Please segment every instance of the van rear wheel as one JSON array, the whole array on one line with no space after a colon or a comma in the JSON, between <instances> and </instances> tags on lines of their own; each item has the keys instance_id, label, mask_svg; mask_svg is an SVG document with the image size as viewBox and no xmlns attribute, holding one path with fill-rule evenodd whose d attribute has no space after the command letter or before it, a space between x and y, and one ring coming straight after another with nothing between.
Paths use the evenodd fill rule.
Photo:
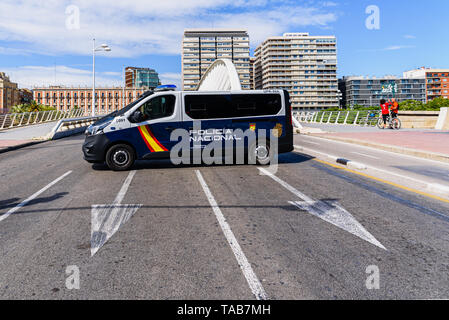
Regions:
<instances>
[{"instance_id":1,"label":"van rear wheel","mask_svg":"<svg viewBox=\"0 0 449 320\"><path fill-rule=\"evenodd\" d=\"M107 152L106 155L106 163L111 170L118 171L125 171L131 168L135 161L135 154L133 149L129 145L123 144L113 145Z\"/></svg>"},{"instance_id":2,"label":"van rear wheel","mask_svg":"<svg viewBox=\"0 0 449 320\"><path fill-rule=\"evenodd\" d=\"M255 141L249 149L248 158L248 160L249 164L268 165L271 163L272 155L270 149L269 141L265 141L265 143L259 144L258 145Z\"/></svg>"}]
</instances>

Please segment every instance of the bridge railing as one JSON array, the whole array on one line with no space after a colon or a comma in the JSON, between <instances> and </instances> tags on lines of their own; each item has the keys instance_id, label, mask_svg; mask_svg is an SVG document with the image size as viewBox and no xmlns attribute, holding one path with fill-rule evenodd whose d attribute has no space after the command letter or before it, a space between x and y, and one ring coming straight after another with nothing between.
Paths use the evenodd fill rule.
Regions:
<instances>
[{"instance_id":1,"label":"bridge railing","mask_svg":"<svg viewBox=\"0 0 449 320\"><path fill-rule=\"evenodd\" d=\"M80 117L84 115L84 109L74 109L76 110L64 111L59 111L55 110L47 111L30 112L6 114L0 115L0 130L9 128L20 127L41 123L61 120L62 119L72 118L76 118Z\"/></svg>"},{"instance_id":2,"label":"bridge railing","mask_svg":"<svg viewBox=\"0 0 449 320\"><path fill-rule=\"evenodd\" d=\"M330 124L351 125L372 126L376 126L380 115L380 110L361 110L363 111L351 110L346 111L340 110L342 111L299 111L293 112L295 119L303 123L315 123Z\"/></svg>"}]
</instances>

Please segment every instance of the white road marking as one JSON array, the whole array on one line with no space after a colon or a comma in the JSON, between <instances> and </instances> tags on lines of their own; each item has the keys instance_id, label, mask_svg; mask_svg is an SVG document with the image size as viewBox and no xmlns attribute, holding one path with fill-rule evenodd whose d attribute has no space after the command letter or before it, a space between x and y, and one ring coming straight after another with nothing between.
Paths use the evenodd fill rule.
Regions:
<instances>
[{"instance_id":1,"label":"white road marking","mask_svg":"<svg viewBox=\"0 0 449 320\"><path fill-rule=\"evenodd\" d=\"M64 174L58 178L53 181L49 184L38 191L23 201L15 207L11 209L7 212L4 214L0 216L0 222L4 220L17 211L21 208L25 206L31 201L50 188L70 174L73 172L69 171Z\"/></svg>"},{"instance_id":2,"label":"white road marking","mask_svg":"<svg viewBox=\"0 0 449 320\"><path fill-rule=\"evenodd\" d=\"M415 156L407 154L396 153L396 152L379 149L362 145L355 144L347 142L340 141L327 139L325 138L314 136L308 136L308 138L313 139L315 139L323 142L343 144L353 148L357 148L369 150L369 151L374 152L386 153L393 157L398 157L396 158L405 157L411 158L418 161L431 162L435 164L436 165L445 166L449 166L449 163L444 162L436 160L429 159Z\"/></svg>"},{"instance_id":3,"label":"white road marking","mask_svg":"<svg viewBox=\"0 0 449 320\"><path fill-rule=\"evenodd\" d=\"M389 176L394 176L402 178L411 181L421 184L422 184L427 187L429 183L412 177L403 175L390 171L371 166L365 165L367 170L368 169L378 171L386 174ZM302 152L315 153L331 159L334 160L338 159L339 157L314 150L296 145L294 145L294 148L297 149Z\"/></svg>"},{"instance_id":4,"label":"white road marking","mask_svg":"<svg viewBox=\"0 0 449 320\"><path fill-rule=\"evenodd\" d=\"M207 184L204 179L199 170L196 170L196 175L211 206L221 228L227 240L248 283L251 290L255 296L259 300L267 300L267 295L262 285L253 270L226 220L219 207Z\"/></svg>"},{"instance_id":5,"label":"white road marking","mask_svg":"<svg viewBox=\"0 0 449 320\"><path fill-rule=\"evenodd\" d=\"M136 172L135 170L129 173L115 199L113 203L109 205L104 204L102 205L92 205L91 212L91 257L117 232L121 226L125 224L143 204L129 205L122 205L121 203Z\"/></svg>"},{"instance_id":6,"label":"white road marking","mask_svg":"<svg viewBox=\"0 0 449 320\"><path fill-rule=\"evenodd\" d=\"M373 156L362 153L356 152L352 152L350 153L356 154L367 157L375 159L380 160L380 158Z\"/></svg>"},{"instance_id":7,"label":"white road marking","mask_svg":"<svg viewBox=\"0 0 449 320\"><path fill-rule=\"evenodd\" d=\"M126 194L130 184L136 173L135 169L134 171L131 171L125 180L122 186L113 203L114 204L121 204L121 203L123 199Z\"/></svg>"},{"instance_id":8,"label":"white road marking","mask_svg":"<svg viewBox=\"0 0 449 320\"><path fill-rule=\"evenodd\" d=\"M315 145L319 145L321 144L313 142L307 141L302 141L305 143Z\"/></svg>"},{"instance_id":9,"label":"white road marking","mask_svg":"<svg viewBox=\"0 0 449 320\"><path fill-rule=\"evenodd\" d=\"M331 203L322 201L316 201L296 189L278 177L272 174L264 168L258 168L263 174L268 176L295 195L304 201L290 202L289 203L307 212L348 232L385 250L388 250L358 222L353 216L336 202Z\"/></svg>"},{"instance_id":10,"label":"white road marking","mask_svg":"<svg viewBox=\"0 0 449 320\"><path fill-rule=\"evenodd\" d=\"M319 154L333 160L335 160L339 159L339 157L332 155L321 152L315 150L300 146L296 145L294 145L294 148L297 149L302 152L315 153Z\"/></svg>"}]
</instances>

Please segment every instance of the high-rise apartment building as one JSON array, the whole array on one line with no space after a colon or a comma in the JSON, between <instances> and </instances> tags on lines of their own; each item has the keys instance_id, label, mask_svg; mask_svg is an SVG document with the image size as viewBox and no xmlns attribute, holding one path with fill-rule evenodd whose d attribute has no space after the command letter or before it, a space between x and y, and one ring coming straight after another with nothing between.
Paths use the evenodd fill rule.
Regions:
<instances>
[{"instance_id":1,"label":"high-rise apartment building","mask_svg":"<svg viewBox=\"0 0 449 320\"><path fill-rule=\"evenodd\" d=\"M7 113L11 107L20 104L21 100L20 93L17 83L11 82L8 76L4 73L0 71L0 113Z\"/></svg>"},{"instance_id":2,"label":"high-rise apartment building","mask_svg":"<svg viewBox=\"0 0 449 320\"><path fill-rule=\"evenodd\" d=\"M317 110L339 106L337 71L337 45L335 36L312 36L307 33L286 33L282 36L270 37L255 49L256 60L255 65L255 89L287 89L291 95L292 107L296 109Z\"/></svg>"},{"instance_id":3,"label":"high-rise apartment building","mask_svg":"<svg viewBox=\"0 0 449 320\"><path fill-rule=\"evenodd\" d=\"M254 57L250 57L250 88L251 90L255 90L255 74L256 58Z\"/></svg>"},{"instance_id":4,"label":"high-rise apartment building","mask_svg":"<svg viewBox=\"0 0 449 320\"><path fill-rule=\"evenodd\" d=\"M154 69L146 68L127 67L125 70L125 83L127 88L146 88L153 89L157 87L160 83L158 73Z\"/></svg>"},{"instance_id":5,"label":"high-rise apartment building","mask_svg":"<svg viewBox=\"0 0 449 320\"><path fill-rule=\"evenodd\" d=\"M246 90L250 90L250 54L249 37L247 31L243 30L195 30L185 30L182 47L182 82L183 90L195 90L202 76L210 65L217 59L229 59L234 63L240 79L242 89Z\"/></svg>"}]
</instances>

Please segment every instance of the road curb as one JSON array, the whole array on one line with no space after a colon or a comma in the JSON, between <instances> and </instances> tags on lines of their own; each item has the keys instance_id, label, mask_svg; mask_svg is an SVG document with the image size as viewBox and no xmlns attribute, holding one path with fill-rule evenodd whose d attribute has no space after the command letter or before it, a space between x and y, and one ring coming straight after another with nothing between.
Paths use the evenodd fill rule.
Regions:
<instances>
[{"instance_id":1,"label":"road curb","mask_svg":"<svg viewBox=\"0 0 449 320\"><path fill-rule=\"evenodd\" d=\"M43 140L41 141L35 141L26 143L13 146L2 148L0 150L0 154L5 153L7 152L16 150L30 146L36 145L42 143L49 141L47 140Z\"/></svg>"},{"instance_id":2,"label":"road curb","mask_svg":"<svg viewBox=\"0 0 449 320\"><path fill-rule=\"evenodd\" d=\"M312 135L320 138L342 142L350 143L374 148L386 151L418 157L433 160L449 163L449 155L447 154L436 153L427 151L423 151L415 149L394 146L377 143L370 142L356 139L325 136L319 135Z\"/></svg>"},{"instance_id":3,"label":"road curb","mask_svg":"<svg viewBox=\"0 0 449 320\"><path fill-rule=\"evenodd\" d=\"M326 154L316 151L306 148L298 146L295 145L294 148L303 151L309 150L316 153L319 153L326 157L332 161L336 162L336 163L344 165L352 169L365 170L368 168L365 164L357 162L343 158L332 155Z\"/></svg>"}]
</instances>

